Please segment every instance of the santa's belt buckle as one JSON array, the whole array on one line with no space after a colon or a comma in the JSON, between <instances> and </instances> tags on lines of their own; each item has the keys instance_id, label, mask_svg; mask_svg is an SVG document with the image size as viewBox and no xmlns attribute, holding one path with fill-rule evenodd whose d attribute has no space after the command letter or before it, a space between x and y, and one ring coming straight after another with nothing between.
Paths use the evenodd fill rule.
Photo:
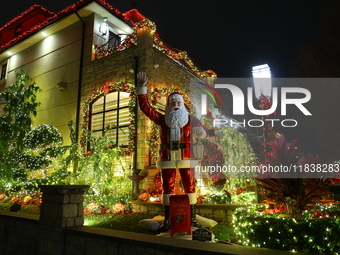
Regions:
<instances>
[{"instance_id":1,"label":"santa's belt buckle","mask_svg":"<svg viewBox=\"0 0 340 255\"><path fill-rule=\"evenodd\" d=\"M174 151L178 151L180 148L180 143L178 142L170 142L170 150Z\"/></svg>"}]
</instances>

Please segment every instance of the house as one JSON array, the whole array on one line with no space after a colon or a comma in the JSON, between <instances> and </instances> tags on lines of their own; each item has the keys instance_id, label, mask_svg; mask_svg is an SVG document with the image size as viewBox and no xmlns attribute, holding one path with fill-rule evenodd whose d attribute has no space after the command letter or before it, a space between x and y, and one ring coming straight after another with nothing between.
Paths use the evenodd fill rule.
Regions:
<instances>
[{"instance_id":1,"label":"house","mask_svg":"<svg viewBox=\"0 0 340 255\"><path fill-rule=\"evenodd\" d=\"M103 0L82 0L56 13L51 12L36 4L0 28L0 64L1 70L0 91L15 81L15 72L23 67L42 90L37 97L37 101L41 102L33 126L48 123L58 128L65 140L64 144L69 144L68 122L72 120L76 130L76 135L84 150L88 150L88 144L85 138L89 131L98 136L102 135L109 125L108 135L115 141L115 146L121 146L126 150L125 165L127 169L142 169L154 166L153 154L157 149L157 130L136 106L136 100L134 89L137 71L147 72L151 89L150 98L155 107L160 110L164 109L165 96L177 89L184 93L188 102L190 79L205 79L207 83L217 76L213 71L201 71L193 63L186 52L171 49L161 38L154 23L146 18L135 9L122 13Z\"/></svg>"}]
</instances>

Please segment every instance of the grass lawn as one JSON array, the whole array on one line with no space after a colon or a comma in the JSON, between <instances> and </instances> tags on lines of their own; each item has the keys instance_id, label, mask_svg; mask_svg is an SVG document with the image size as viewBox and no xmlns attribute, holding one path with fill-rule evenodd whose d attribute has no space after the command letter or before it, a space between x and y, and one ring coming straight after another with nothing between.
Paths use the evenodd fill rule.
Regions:
<instances>
[{"instance_id":1,"label":"grass lawn","mask_svg":"<svg viewBox=\"0 0 340 255\"><path fill-rule=\"evenodd\" d=\"M35 205L27 205L25 206L21 206L21 210L20 208L19 212L24 213L35 214L39 214L40 212L40 208ZM11 208L12 204L4 203L0 203L0 210L5 211L10 211L10 206Z\"/></svg>"},{"instance_id":2,"label":"grass lawn","mask_svg":"<svg viewBox=\"0 0 340 255\"><path fill-rule=\"evenodd\" d=\"M120 215L100 214L102 215L84 215L85 224L84 225L88 226L92 226L112 229L138 233L150 234L155 235L156 233L147 230L139 226L139 221L143 219L152 219L154 216L144 214L140 214ZM234 236L234 231L232 226L223 222L221 222L213 228L212 231L216 239L223 241L227 241ZM35 214L39 214L39 207L31 205L33 206L22 206L19 212L26 213ZM10 211L10 204L4 203L0 203L0 210L6 211Z\"/></svg>"},{"instance_id":3,"label":"grass lawn","mask_svg":"<svg viewBox=\"0 0 340 255\"><path fill-rule=\"evenodd\" d=\"M154 216L143 214L118 215L109 215L103 214L101 215L85 215L85 225L89 226L93 226L125 231L138 233L151 234L155 235L156 233L147 230L139 226L139 221L145 219L152 219ZM224 222L221 222L212 229L213 234L214 234L216 239L223 241L227 241L234 236L234 230L232 226Z\"/></svg>"}]
</instances>

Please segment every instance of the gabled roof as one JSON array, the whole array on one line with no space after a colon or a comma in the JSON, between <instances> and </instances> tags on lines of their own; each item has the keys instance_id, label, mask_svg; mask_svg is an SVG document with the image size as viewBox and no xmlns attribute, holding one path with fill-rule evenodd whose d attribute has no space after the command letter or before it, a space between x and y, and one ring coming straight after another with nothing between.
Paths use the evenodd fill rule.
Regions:
<instances>
[{"instance_id":1,"label":"gabled roof","mask_svg":"<svg viewBox=\"0 0 340 255\"><path fill-rule=\"evenodd\" d=\"M35 13L40 13L46 17L47 20L50 17L55 15L56 14L39 5L34 5L28 9L24 12L19 15L10 21L0 28L0 33L12 26L16 26L16 24L20 23L25 20L24 19L28 17L37 14Z\"/></svg>"}]
</instances>

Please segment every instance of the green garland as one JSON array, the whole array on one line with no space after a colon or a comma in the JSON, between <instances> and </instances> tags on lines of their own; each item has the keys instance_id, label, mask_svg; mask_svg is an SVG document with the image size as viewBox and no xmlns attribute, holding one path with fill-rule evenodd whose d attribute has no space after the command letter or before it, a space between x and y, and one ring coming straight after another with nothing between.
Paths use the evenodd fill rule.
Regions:
<instances>
[{"instance_id":1,"label":"green garland","mask_svg":"<svg viewBox=\"0 0 340 255\"><path fill-rule=\"evenodd\" d=\"M117 46L110 47L109 48L107 44L101 45L95 45L95 58L98 59L108 56L116 52L119 52L129 48L137 44L137 30L144 27L148 27L154 32L156 31L156 27L155 23L147 19L143 19L142 21L136 23L132 33L127 36L122 43Z\"/></svg>"},{"instance_id":2,"label":"green garland","mask_svg":"<svg viewBox=\"0 0 340 255\"><path fill-rule=\"evenodd\" d=\"M81 148L84 154L86 153L86 148L88 140L90 133L89 129L90 111L90 104L95 100L108 93L115 92L125 92L130 93L130 99L128 104L130 116L129 117L130 122L129 131L129 135L128 139L129 143L128 147L125 149L124 154L127 155L131 155L131 152L135 152L135 144L134 142L136 134L135 125L136 118L135 114L136 100L136 96L134 87L131 84L123 82L118 82L110 84L107 83L91 93L84 102L82 106L83 108L83 113L82 134L80 144L81 144Z\"/></svg>"},{"instance_id":3,"label":"green garland","mask_svg":"<svg viewBox=\"0 0 340 255\"><path fill-rule=\"evenodd\" d=\"M183 65L194 73L197 77L204 78L211 77L215 78L217 77L216 73L211 70L203 71L199 70L194 64L188 55L186 51L181 51L177 52L173 50L169 47L165 45L161 39L156 31L156 24L148 19L146 18L136 23L132 33L128 35L125 39L120 45L112 47L108 47L108 45L95 45L95 58L99 59L103 57L108 56L116 52L122 51L131 47L134 45L137 45L137 31L142 28L146 27L150 28L154 36L153 41L154 47L160 51L165 54L170 58L182 65Z\"/></svg>"}]
</instances>

